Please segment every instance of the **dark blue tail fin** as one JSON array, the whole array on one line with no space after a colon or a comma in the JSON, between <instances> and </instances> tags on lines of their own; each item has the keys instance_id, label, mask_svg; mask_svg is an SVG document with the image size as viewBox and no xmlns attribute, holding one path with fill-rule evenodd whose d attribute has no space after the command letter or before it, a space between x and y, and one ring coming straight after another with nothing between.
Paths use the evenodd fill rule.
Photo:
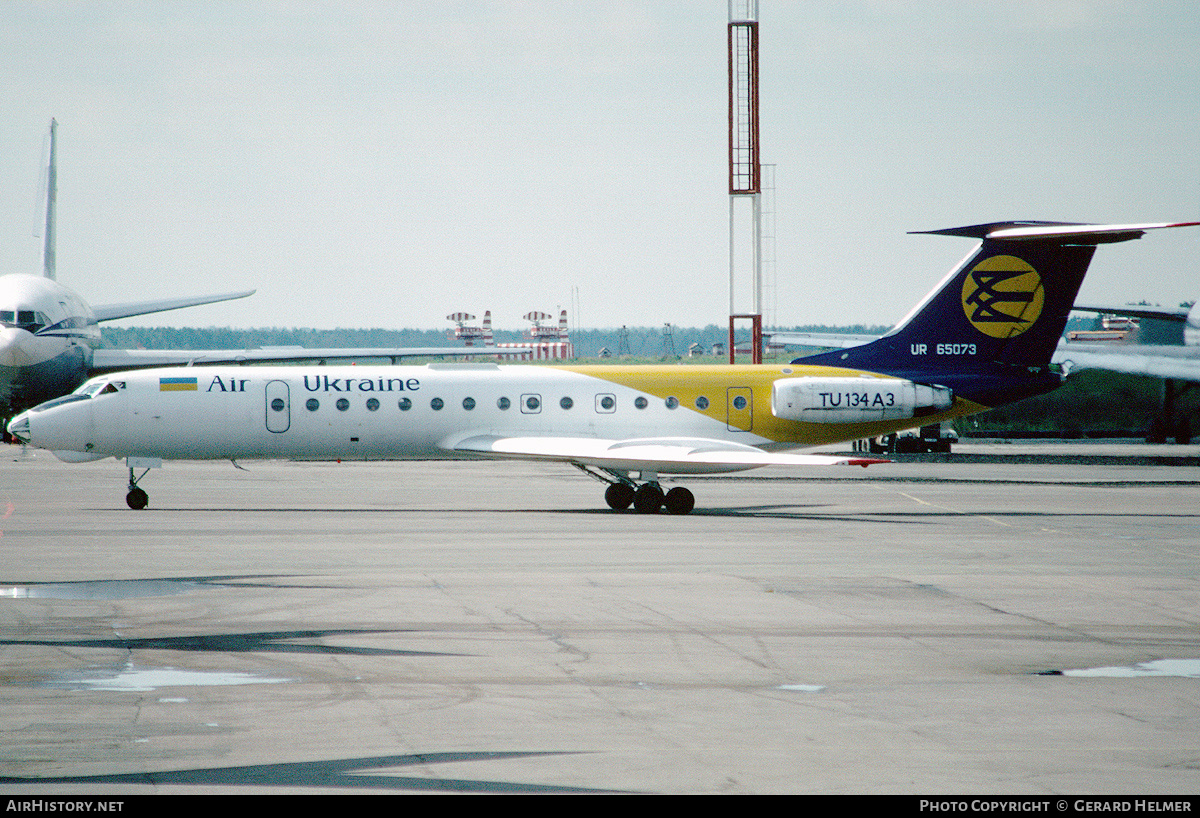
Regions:
<instances>
[{"instance_id":1,"label":"dark blue tail fin","mask_svg":"<svg viewBox=\"0 0 1200 818\"><path fill-rule=\"evenodd\" d=\"M797 359L796 363L832 365L898 376L919 382L954 385L956 395L989 407L1050 390L1060 382L1048 367L1097 244L1137 239L1147 230L1184 224L1154 224L1103 226L1042 222L1002 222L927 232L980 239L982 244L891 331L876 341L858 347Z\"/></svg>"}]
</instances>

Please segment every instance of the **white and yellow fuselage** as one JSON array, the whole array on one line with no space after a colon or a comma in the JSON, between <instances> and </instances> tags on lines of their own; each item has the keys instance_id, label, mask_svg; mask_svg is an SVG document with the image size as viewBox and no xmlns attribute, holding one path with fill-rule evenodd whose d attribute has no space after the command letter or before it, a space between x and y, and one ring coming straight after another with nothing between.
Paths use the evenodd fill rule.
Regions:
<instances>
[{"instance_id":1,"label":"white and yellow fuselage","mask_svg":"<svg viewBox=\"0 0 1200 818\"><path fill-rule=\"evenodd\" d=\"M774 452L873 436L978 410L943 393L935 406L896 409L906 398L896 391L902 382L852 370L807 366L507 366L491 364L436 364L421 366L266 366L185 367L131 372L92 379L73 396L26 413L20 437L39 446L89 459L110 456L173 459L245 459L268 458L365 460L426 459L511 456L613 464L617 456L597 457L597 446L682 439L710 450ZM678 473L719 470L712 457L689 460L674 456L629 458L612 467ZM801 399L828 405L814 409L785 406L798 386L809 387ZM734 458L731 469L768 464ZM840 422L828 422L833 410L841 410ZM811 412L813 421L796 419Z\"/></svg>"}]
</instances>

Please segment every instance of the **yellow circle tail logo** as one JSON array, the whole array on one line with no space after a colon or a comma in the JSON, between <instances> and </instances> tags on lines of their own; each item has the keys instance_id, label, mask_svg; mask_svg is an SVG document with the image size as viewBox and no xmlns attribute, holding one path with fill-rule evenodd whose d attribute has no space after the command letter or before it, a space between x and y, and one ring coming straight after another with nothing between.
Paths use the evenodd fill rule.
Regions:
<instances>
[{"instance_id":1,"label":"yellow circle tail logo","mask_svg":"<svg viewBox=\"0 0 1200 818\"><path fill-rule=\"evenodd\" d=\"M1014 256L998 255L983 260L970 271L963 285L962 302L966 317L977 330L991 337L1004 338L1020 335L1035 323L1043 308L1045 295L1040 276L1028 262Z\"/></svg>"}]
</instances>

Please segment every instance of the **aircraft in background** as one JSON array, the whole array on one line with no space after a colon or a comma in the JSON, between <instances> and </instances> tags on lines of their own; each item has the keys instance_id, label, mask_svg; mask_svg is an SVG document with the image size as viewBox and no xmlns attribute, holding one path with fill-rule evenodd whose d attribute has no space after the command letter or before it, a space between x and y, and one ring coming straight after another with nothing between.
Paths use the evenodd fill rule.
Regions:
<instances>
[{"instance_id":1,"label":"aircraft in background","mask_svg":"<svg viewBox=\"0 0 1200 818\"><path fill-rule=\"evenodd\" d=\"M43 275L13 274L0 276L0 417L7 418L25 408L70 392L92 374L110 368L105 365L107 353L97 351L101 338L98 322L246 297L254 290L190 298L102 305L92 308L78 293L56 281L55 245L57 177L56 158L56 121L51 119L47 179ZM124 362L137 365L135 357L122 356Z\"/></svg>"},{"instance_id":2,"label":"aircraft in background","mask_svg":"<svg viewBox=\"0 0 1200 818\"><path fill-rule=\"evenodd\" d=\"M158 467L163 459L302 459L306 460L519 459L567 463L608 484L605 499L611 508L688 513L695 498L683 485L664 493L658 475L730 472L770 465L870 465L878 459L786 451L878 436L979 411L1055 389L1063 379L1049 364L1096 245L1140 238L1145 231L1184 224L1097 226L1039 222L1002 222L932 232L981 240L975 250L887 335L864 345L797 359L786 365L718 366L505 366L486 364L373 367L217 367L146 370L95 378L68 396L41 405L14 418L8 429L15 437L71 461L125 457L130 479L127 504L140 509L148 502L134 469Z\"/></svg>"},{"instance_id":3,"label":"aircraft in background","mask_svg":"<svg viewBox=\"0 0 1200 818\"><path fill-rule=\"evenodd\" d=\"M826 333L787 331L772 331L766 330L762 333L765 340L773 347L795 346L817 348L848 348L862 345L878 339L879 335L866 335L846 333Z\"/></svg>"},{"instance_id":4,"label":"aircraft in background","mask_svg":"<svg viewBox=\"0 0 1200 818\"><path fill-rule=\"evenodd\" d=\"M1169 308L1139 305L1109 306L1096 305L1076 306L1076 310L1142 319L1135 342L1061 341L1052 359L1066 374L1087 369L1096 369L1161 378L1164 382L1159 412L1151 423L1147 438L1150 442L1164 442L1170 438L1182 444L1189 443L1192 437L1191 421L1177 413L1178 398L1200 380L1200 302L1191 307ZM1166 330L1153 333L1149 331L1153 324L1166 325ZM1142 339L1163 341L1163 343L1146 343Z\"/></svg>"},{"instance_id":5,"label":"aircraft in background","mask_svg":"<svg viewBox=\"0 0 1200 818\"><path fill-rule=\"evenodd\" d=\"M273 349L241 350L119 350L99 349L102 337L97 323L247 297L253 290L206 296L90 306L79 294L56 280L55 261L56 161L56 122L51 120L47 185L44 275L14 274L0 276L0 425L24 409L71 392L91 376L111 371L179 364L350 359L375 357L390 358L477 355L481 352L459 348Z\"/></svg>"}]
</instances>

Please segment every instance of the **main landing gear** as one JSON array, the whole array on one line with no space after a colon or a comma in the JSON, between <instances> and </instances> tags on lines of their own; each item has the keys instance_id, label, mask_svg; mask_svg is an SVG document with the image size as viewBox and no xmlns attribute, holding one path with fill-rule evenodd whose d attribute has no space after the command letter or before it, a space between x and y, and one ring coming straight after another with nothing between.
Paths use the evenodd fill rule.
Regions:
<instances>
[{"instance_id":1,"label":"main landing gear","mask_svg":"<svg viewBox=\"0 0 1200 818\"><path fill-rule=\"evenodd\" d=\"M640 484L632 480L627 473L613 470L601 469L575 464L586 474L608 484L604 498L611 509L624 510L632 506L640 514L657 514L663 509L672 514L686 514L692 511L695 505L695 498L691 491L681 486L673 487L664 493L654 474L642 473Z\"/></svg>"}]
</instances>

